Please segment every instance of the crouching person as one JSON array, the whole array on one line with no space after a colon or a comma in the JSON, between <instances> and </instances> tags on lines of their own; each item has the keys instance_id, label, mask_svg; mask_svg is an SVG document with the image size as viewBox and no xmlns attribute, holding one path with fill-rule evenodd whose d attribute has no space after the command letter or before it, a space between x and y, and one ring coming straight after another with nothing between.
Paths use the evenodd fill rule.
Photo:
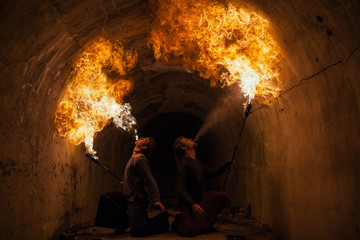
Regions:
<instances>
[{"instance_id":1,"label":"crouching person","mask_svg":"<svg viewBox=\"0 0 360 240\"><path fill-rule=\"evenodd\" d=\"M147 156L154 152L156 148L155 140L149 137L147 138L142 138L136 141L132 156L129 160L125 169L124 178L123 192L118 191L110 192L101 195L95 220L95 225L110 228L117 228L116 233L124 232L130 227L131 236L136 237L141 237L159 233L163 233L169 231L169 214L161 202L158 187L150 168ZM148 218L147 210L150 203L159 207L161 213L152 218Z\"/></svg>"},{"instance_id":2,"label":"crouching person","mask_svg":"<svg viewBox=\"0 0 360 240\"><path fill-rule=\"evenodd\" d=\"M217 216L230 201L228 193L217 191L204 192L204 188L205 178L218 176L224 172L230 167L231 163L227 162L221 167L217 169L209 169L198 160L195 155L195 149L198 145L191 139L180 137L175 140L174 147L174 153L177 165L177 189L179 197L179 206L181 214L175 216L172 226L172 230L183 236L190 237L210 232L215 230L213 226L217 218Z\"/></svg>"}]
</instances>

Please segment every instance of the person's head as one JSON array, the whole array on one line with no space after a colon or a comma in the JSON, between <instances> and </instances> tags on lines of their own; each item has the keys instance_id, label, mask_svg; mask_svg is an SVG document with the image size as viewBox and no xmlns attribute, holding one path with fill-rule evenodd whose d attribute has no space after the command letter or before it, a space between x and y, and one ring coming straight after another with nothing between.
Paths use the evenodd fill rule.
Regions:
<instances>
[{"instance_id":1,"label":"person's head","mask_svg":"<svg viewBox=\"0 0 360 240\"><path fill-rule=\"evenodd\" d=\"M176 139L173 146L174 153L177 158L181 157L185 155L187 151L194 151L195 147L199 146L198 145L198 144L194 142L194 140L181 136Z\"/></svg>"},{"instance_id":2,"label":"person's head","mask_svg":"<svg viewBox=\"0 0 360 240\"><path fill-rule=\"evenodd\" d=\"M134 152L141 153L148 156L154 153L156 149L156 144L155 140L151 137L147 137L145 138L141 138L135 142Z\"/></svg>"}]
</instances>

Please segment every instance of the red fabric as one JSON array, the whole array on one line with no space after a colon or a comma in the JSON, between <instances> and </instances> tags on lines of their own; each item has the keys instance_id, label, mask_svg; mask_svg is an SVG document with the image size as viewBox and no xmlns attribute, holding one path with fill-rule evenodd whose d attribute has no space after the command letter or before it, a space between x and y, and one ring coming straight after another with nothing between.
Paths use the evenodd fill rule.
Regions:
<instances>
[{"instance_id":1,"label":"red fabric","mask_svg":"<svg viewBox=\"0 0 360 240\"><path fill-rule=\"evenodd\" d=\"M227 203L229 203L230 199L228 194L224 192L214 191L205 192L202 199L198 204L205 210L206 216L196 213L186 204L184 202L180 202L179 205L181 213L180 215L176 215L172 226L173 230L179 234L183 236L187 236L189 237L205 233L210 232L217 218L217 215L223 210Z\"/></svg>"}]
</instances>

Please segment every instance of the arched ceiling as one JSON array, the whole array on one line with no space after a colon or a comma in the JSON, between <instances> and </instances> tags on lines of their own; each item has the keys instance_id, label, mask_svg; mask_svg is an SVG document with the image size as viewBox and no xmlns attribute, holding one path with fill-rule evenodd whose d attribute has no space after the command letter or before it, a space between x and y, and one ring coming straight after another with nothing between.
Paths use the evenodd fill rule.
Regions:
<instances>
[{"instance_id":1,"label":"arched ceiling","mask_svg":"<svg viewBox=\"0 0 360 240\"><path fill-rule=\"evenodd\" d=\"M54 114L67 86L67 80L79 55L99 37L121 41L128 47L138 52L138 65L128 74L134 81L134 89L125 99L132 104L133 112L141 126L147 126L155 118L169 112L186 112L205 122L208 115L223 100L232 107L211 133L209 144L214 164L226 161L230 157L243 115L243 98L236 87L214 88L196 73L190 73L181 66L170 66L157 63L147 41L153 19L151 2L144 0L28 1L18 0L0 2L0 34L1 156L2 185L0 191L3 198L0 235L7 239L49 239L56 235L56 231L91 219L100 193L118 186L92 164L84 160L84 147L71 144L67 139L60 137L54 124ZM229 179L227 191L232 195L235 203L251 202L254 216L290 239L358 239L359 217L359 169L360 75L358 66L360 61L360 6L357 0L318 1L300 0L275 2L258 0L244 1L228 1L246 7L265 16L271 23L273 36L281 47L282 58L281 76L283 93L269 106L262 106L254 100L252 113L248 119L233 172ZM131 150L131 137L108 126L97 139L100 153L106 163L120 171ZM227 101L228 95L235 96Z\"/></svg>"}]
</instances>

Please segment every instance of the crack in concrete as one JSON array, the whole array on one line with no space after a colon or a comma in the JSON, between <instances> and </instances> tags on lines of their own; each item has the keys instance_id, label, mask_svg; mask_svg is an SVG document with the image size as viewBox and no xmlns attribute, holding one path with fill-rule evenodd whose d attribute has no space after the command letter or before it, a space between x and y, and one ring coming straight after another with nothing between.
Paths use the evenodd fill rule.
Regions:
<instances>
[{"instance_id":1,"label":"crack in concrete","mask_svg":"<svg viewBox=\"0 0 360 240\"><path fill-rule=\"evenodd\" d=\"M317 76L331 68L343 63L347 62L356 52L360 50L360 46L358 46L349 53L345 58L327 66L323 68L323 69L316 73L311 75L311 76L301 79L298 83L285 90L279 94L280 95L275 98L274 99L276 100L286 93L301 85L305 81L309 80ZM263 108L267 106L268 105L261 105L261 106L257 108L250 112L252 113Z\"/></svg>"},{"instance_id":2,"label":"crack in concrete","mask_svg":"<svg viewBox=\"0 0 360 240\"><path fill-rule=\"evenodd\" d=\"M299 86L305 81L309 80L317 76L331 68L339 64L347 62L352 56L353 55L354 55L356 51L360 50L360 45L353 50L342 60L340 60L323 68L323 69L316 73L308 77L302 79L296 84L287 89L280 94L279 95L279 96L275 98L273 99L277 99L284 94Z\"/></svg>"}]
</instances>

